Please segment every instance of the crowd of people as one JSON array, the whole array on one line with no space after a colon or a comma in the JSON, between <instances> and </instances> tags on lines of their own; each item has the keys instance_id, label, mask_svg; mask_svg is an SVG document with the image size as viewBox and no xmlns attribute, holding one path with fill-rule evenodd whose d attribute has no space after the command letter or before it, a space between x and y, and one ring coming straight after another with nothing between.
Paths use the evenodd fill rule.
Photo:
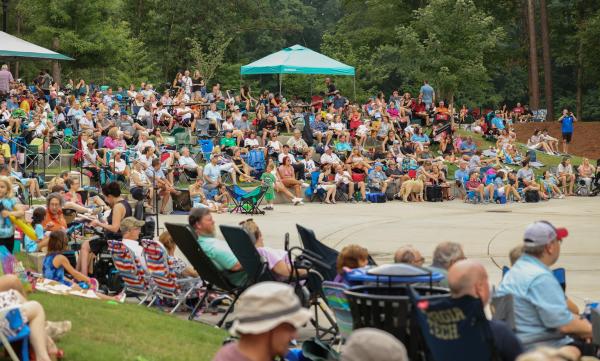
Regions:
<instances>
[{"instance_id":1,"label":"crowd of people","mask_svg":"<svg viewBox=\"0 0 600 361\"><path fill-rule=\"evenodd\" d=\"M466 258L462 245L454 242L443 242L435 248L430 266L425 264L425 259L416 247L409 245L399 248L394 254L394 262L423 267L444 277L437 285L448 288L450 298L459 301L463 298L476 298L486 308L491 302L492 298L510 295L514 303L514 329L502 321L493 319L488 322L493 340L491 344L497 359L505 361L552 360L578 360L583 356L598 356L598 346L592 343L592 324L568 297L550 268L559 260L562 245L569 232L544 220L529 224L524 233L522 242L510 252L511 267L493 293L486 269L479 261ZM234 313L235 319L230 332L240 340L224 346L213 359L218 361L239 360L270 360L277 356L284 357L289 351L289 344L298 337L297 331L310 321L311 313L301 307L292 287L283 283L263 282L251 286L242 295ZM406 348L399 340L385 331L366 328L353 331L342 350L341 360L408 360ZM346 284L345 274L355 269L366 267L369 262L369 251L360 245L347 245L340 251L337 261L338 275L334 281ZM204 226L214 223L208 211L190 217L190 224L202 223L196 229L203 232L211 231ZM222 256L213 259L214 264L222 264ZM207 246L201 235L199 241L203 249ZM465 355L469 355L470 349L464 349ZM252 220L251 229L257 229ZM273 252L269 248L262 252Z\"/></svg>"},{"instance_id":2,"label":"crowd of people","mask_svg":"<svg viewBox=\"0 0 600 361\"><path fill-rule=\"evenodd\" d=\"M248 86L241 86L238 94L224 90L216 83L209 90L200 73L183 72L160 94L148 83L116 89L70 80L62 87L44 69L30 86L14 80L4 65L0 74L0 199L3 208L0 244L12 252L15 241L15 227L10 217L23 218L26 208L25 192L47 204L29 209L37 240L26 236L24 244L28 252L45 251L43 276L69 286L96 289L95 279L89 277L90 257L100 252L103 245L93 241L83 242L76 266L61 254L68 248L68 210L88 218L90 226L102 229L108 239L121 239L142 259L138 239L143 222L136 220L125 189L135 200L146 200L149 213L167 213L170 199L188 191L192 206L188 219L203 250L235 286L244 284L246 274L225 242L215 238L215 224L210 212L225 212L231 203L230 184L266 186L265 209L272 210L278 193L295 205L302 205L306 198L319 197L324 204L402 199L406 201L462 199L466 202L497 203L546 200L576 195L581 188L594 195L600 190L600 164L592 165L588 159L574 166L568 153L576 118L566 109L561 117L564 147L544 130L534 132L523 154L511 124L530 120L530 111L518 104L511 112L505 108L478 115L464 106L459 111L439 98L426 80L416 96L394 90L388 98L382 91L363 104L353 103L341 94L330 77L325 80L326 91L305 100L264 91L256 97ZM549 340L567 358L591 353L585 341L591 337L591 324L579 318L548 269L557 261L565 231L540 221L527 228L519 259L500 284L498 294L511 294L515 299L516 332L491 323L503 360L529 360L521 352ZM232 332L240 337L240 341L223 347L216 360L266 360L286 352L298 328L310 319L288 286L281 283L262 283L248 289L241 298ZM453 297L473 296L486 304L490 299L488 278L483 266L466 258L461 245L449 242L437 246L430 269L445 275L439 286L449 287ZM33 145L44 155L55 144L71 152L80 172L64 171L44 187L32 171L39 157L29 151ZM252 220L242 224L275 275L282 280L290 277L291 265L285 251L264 247L261 232ZM338 281L344 282L345 271L367 265L369 254L365 248L354 244L341 250L338 262ZM547 170L541 177L534 173L536 149L562 158L556 170ZM406 246L396 251L395 262L424 266L425 259L416 247ZM159 237L183 275L198 275L175 256L175 247L167 232ZM82 197L81 172L103 191L100 195ZM346 348L369 353L362 343L374 335L350 338ZM98 298L124 301L125 293L110 297L97 292ZM474 116L468 135L458 131ZM477 144L477 134L494 143ZM403 346L397 342L391 348L400 351ZM36 351L48 346L38 341ZM342 357L353 360L350 351Z\"/></svg>"},{"instance_id":3,"label":"crowd of people","mask_svg":"<svg viewBox=\"0 0 600 361\"><path fill-rule=\"evenodd\" d=\"M33 197L41 198L39 181L27 171L39 164L39 157L33 157L27 147L34 145L40 152L56 143L74 153L73 159L93 184L101 185L112 180L119 181L138 197L147 199L152 212L166 213L170 199L188 190L193 205L219 212L226 211L231 200L225 184L260 182L268 187L266 210L272 209L277 194L297 205L316 196L324 203L391 200L402 198L406 201L456 199L487 203L563 198L578 193L580 181L589 195L599 191L600 169L586 160L575 168L566 152L573 135L573 123L576 119L566 108L560 119L563 125L563 160L558 168L540 176L535 174L535 149L558 156L559 141L544 131L536 131L529 141L527 154L520 151L512 124L529 120L529 111L519 103L511 110L506 107L486 113L469 110L464 104L459 111L439 97L426 80L416 97L396 90L387 98L382 91L363 104L351 103L328 77L325 81L326 91L305 100L265 91L256 96L246 84L236 93L222 90L218 82L209 89L200 73L181 72L161 94L149 83L117 89L70 80L63 86L54 82L47 70L42 71L30 87L15 81L5 66L0 74L0 93L4 94L0 114L5 172ZM402 197L402 184L408 181L421 182L420 192L409 192L410 184L405 185L407 197ZM496 143L489 146L479 144L474 137L478 132ZM456 131L470 120L473 136ZM190 183L181 187L181 179ZM366 194L381 194L371 198ZM290 138L281 137L285 131Z\"/></svg>"}]
</instances>

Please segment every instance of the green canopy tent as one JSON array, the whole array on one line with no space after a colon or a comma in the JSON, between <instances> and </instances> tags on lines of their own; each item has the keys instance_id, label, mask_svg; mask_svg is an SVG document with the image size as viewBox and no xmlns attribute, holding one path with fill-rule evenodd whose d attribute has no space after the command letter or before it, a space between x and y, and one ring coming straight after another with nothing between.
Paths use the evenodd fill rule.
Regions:
<instances>
[{"instance_id":1,"label":"green canopy tent","mask_svg":"<svg viewBox=\"0 0 600 361\"><path fill-rule=\"evenodd\" d=\"M351 76L355 77L355 68L347 65L300 45L294 45L255 61L247 65L242 66L240 72L241 76L247 75L266 74L279 74L279 91L281 94L281 74L309 74L332 75ZM355 92L355 82L354 84L354 94Z\"/></svg>"},{"instance_id":2,"label":"green canopy tent","mask_svg":"<svg viewBox=\"0 0 600 361\"><path fill-rule=\"evenodd\" d=\"M74 60L74 59L34 44L28 42L12 35L0 31L0 57L15 58L47 59L52 60Z\"/></svg>"}]
</instances>

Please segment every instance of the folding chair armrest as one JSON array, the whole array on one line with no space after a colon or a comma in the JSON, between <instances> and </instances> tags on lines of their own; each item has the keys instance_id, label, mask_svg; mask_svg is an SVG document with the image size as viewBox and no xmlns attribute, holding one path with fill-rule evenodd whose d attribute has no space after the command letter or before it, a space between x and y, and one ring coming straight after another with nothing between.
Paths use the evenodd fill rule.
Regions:
<instances>
[{"instance_id":1,"label":"folding chair armrest","mask_svg":"<svg viewBox=\"0 0 600 361\"><path fill-rule=\"evenodd\" d=\"M192 277L189 278L185 278L177 279L176 282L178 284L197 283L200 283L204 281L199 277L190 278Z\"/></svg>"},{"instance_id":2,"label":"folding chair armrest","mask_svg":"<svg viewBox=\"0 0 600 361\"><path fill-rule=\"evenodd\" d=\"M17 305L13 305L15 306L10 306L3 308L0 309L0 317L4 317L7 313L13 310L19 309L20 311L20 307Z\"/></svg>"}]
</instances>

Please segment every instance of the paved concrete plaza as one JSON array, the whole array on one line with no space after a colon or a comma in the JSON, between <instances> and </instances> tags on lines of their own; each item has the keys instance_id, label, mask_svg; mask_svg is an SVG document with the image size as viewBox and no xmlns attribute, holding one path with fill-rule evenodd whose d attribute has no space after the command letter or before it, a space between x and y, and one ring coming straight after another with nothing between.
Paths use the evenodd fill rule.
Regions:
<instances>
[{"instance_id":1,"label":"paved concrete plaza","mask_svg":"<svg viewBox=\"0 0 600 361\"><path fill-rule=\"evenodd\" d=\"M355 243L366 247L379 263L391 262L394 252L399 246L411 244L420 249L429 265L433 250L439 242L448 240L463 243L467 257L477 259L484 263L494 284L498 284L501 277L499 266L508 264L508 251L521 242L524 229L532 221L544 219L568 228L570 235L562 244L562 253L557 265L567 269L567 293L581 306L585 298L600 299L600 198L571 198L565 200L555 200L533 204L485 205L471 205L456 201L440 203L403 203L396 201L383 204L342 204L330 205L309 203L303 206L277 205L275 211L252 217L260 226L267 246L283 248L285 232L290 232L291 244L298 244L298 236L294 225L298 223L315 230L317 237L326 244L338 250L349 244ZM237 214L214 214L217 224L235 224L249 217ZM187 222L187 216L161 216L160 222Z\"/></svg>"}]
</instances>

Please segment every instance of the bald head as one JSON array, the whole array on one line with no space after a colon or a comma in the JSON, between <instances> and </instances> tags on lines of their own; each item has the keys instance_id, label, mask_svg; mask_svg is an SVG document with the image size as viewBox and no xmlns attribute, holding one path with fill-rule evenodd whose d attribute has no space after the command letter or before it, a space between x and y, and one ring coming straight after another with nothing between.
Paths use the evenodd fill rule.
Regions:
<instances>
[{"instance_id":1,"label":"bald head","mask_svg":"<svg viewBox=\"0 0 600 361\"><path fill-rule=\"evenodd\" d=\"M483 304L486 304L489 300L489 291L488 276L486 271L482 264L474 260L461 260L452 265L449 270L447 276L448 282L452 296L456 298L468 295L481 299Z\"/></svg>"}]
</instances>

